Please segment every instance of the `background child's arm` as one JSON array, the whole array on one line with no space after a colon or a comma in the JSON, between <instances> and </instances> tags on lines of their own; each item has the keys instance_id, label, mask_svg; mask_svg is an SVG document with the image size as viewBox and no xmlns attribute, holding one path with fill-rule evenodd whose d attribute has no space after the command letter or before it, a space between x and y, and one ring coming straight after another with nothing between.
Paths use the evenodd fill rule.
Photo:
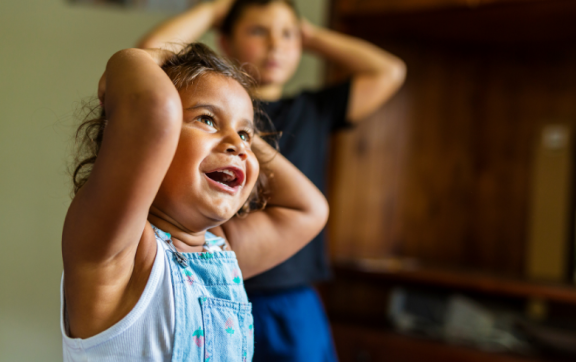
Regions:
<instances>
[{"instance_id":1,"label":"background child's arm","mask_svg":"<svg viewBox=\"0 0 576 362\"><path fill-rule=\"evenodd\" d=\"M251 213L245 218L234 218L221 226L225 236L230 243L237 256L244 278L248 278L269 269L287 259L303 247L321 231L327 220L329 211L327 201L321 192L294 166L279 153L258 137L254 141L252 148L258 158L273 174L269 181L270 199L264 210Z\"/></svg>"},{"instance_id":2,"label":"background child's arm","mask_svg":"<svg viewBox=\"0 0 576 362\"><path fill-rule=\"evenodd\" d=\"M347 119L352 122L360 121L377 109L395 93L404 82L406 71L405 65L402 60L378 47L363 40L349 36L327 29L315 26L302 19L301 26L303 48L336 63L352 73L352 81L347 114Z\"/></svg>"},{"instance_id":3,"label":"background child's arm","mask_svg":"<svg viewBox=\"0 0 576 362\"><path fill-rule=\"evenodd\" d=\"M176 149L182 121L182 108L179 95L169 78L159 66L149 52L138 49L128 49L116 53L108 62L105 74L105 108L108 121L99 154L88 180L73 199L65 220L62 247L65 275L65 292L71 331L75 337L87 337L112 325L138 295L129 291L145 286L147 275L145 271L151 268L156 249L153 236L144 243L140 243L147 220L148 211L169 166ZM135 260L137 248L139 257Z\"/></svg>"},{"instance_id":4,"label":"background child's arm","mask_svg":"<svg viewBox=\"0 0 576 362\"><path fill-rule=\"evenodd\" d=\"M177 53L187 44L196 41L208 30L213 26L218 25L226 15L234 0L217 0L210 2L205 2L198 5L181 14L169 19L155 28L140 40L137 47L142 48L168 48L172 51Z\"/></svg>"}]
</instances>

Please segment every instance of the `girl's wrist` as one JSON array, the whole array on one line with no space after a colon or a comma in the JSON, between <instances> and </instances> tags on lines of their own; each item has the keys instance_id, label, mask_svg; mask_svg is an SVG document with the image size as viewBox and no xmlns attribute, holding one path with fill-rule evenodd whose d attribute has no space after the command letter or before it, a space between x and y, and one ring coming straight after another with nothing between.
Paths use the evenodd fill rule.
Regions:
<instances>
[{"instance_id":1,"label":"girl's wrist","mask_svg":"<svg viewBox=\"0 0 576 362\"><path fill-rule=\"evenodd\" d=\"M209 2L203 2L195 6L188 10L188 14L189 14L195 18L200 17L204 22L207 18L208 20L209 27L214 27L218 21L219 16L220 12L219 7L216 1L211 1Z\"/></svg>"},{"instance_id":2,"label":"girl's wrist","mask_svg":"<svg viewBox=\"0 0 576 362\"><path fill-rule=\"evenodd\" d=\"M156 49L144 49L149 55L156 64L161 67L166 61L175 55L175 53L169 50L165 49L160 49L154 48Z\"/></svg>"},{"instance_id":3,"label":"girl's wrist","mask_svg":"<svg viewBox=\"0 0 576 362\"><path fill-rule=\"evenodd\" d=\"M322 29L312 24L305 19L302 19L300 28L301 32L302 40L302 45L303 49L310 50L314 50L315 46L315 42L319 33Z\"/></svg>"},{"instance_id":4,"label":"girl's wrist","mask_svg":"<svg viewBox=\"0 0 576 362\"><path fill-rule=\"evenodd\" d=\"M230 9L231 5L231 0L217 0L212 2L204 4L211 6L212 22L212 27L219 27Z\"/></svg>"},{"instance_id":5,"label":"girl's wrist","mask_svg":"<svg viewBox=\"0 0 576 362\"><path fill-rule=\"evenodd\" d=\"M219 8L218 4L215 0L214 2L206 3L202 4L209 7L209 10L211 18L210 24L211 22L211 28L217 27L220 22L221 17L222 17L220 13L221 11Z\"/></svg>"},{"instance_id":6,"label":"girl's wrist","mask_svg":"<svg viewBox=\"0 0 576 362\"><path fill-rule=\"evenodd\" d=\"M256 136L253 141L251 147L252 152L254 153L260 165L265 164L269 162L274 158L277 153L277 151L259 136Z\"/></svg>"}]
</instances>

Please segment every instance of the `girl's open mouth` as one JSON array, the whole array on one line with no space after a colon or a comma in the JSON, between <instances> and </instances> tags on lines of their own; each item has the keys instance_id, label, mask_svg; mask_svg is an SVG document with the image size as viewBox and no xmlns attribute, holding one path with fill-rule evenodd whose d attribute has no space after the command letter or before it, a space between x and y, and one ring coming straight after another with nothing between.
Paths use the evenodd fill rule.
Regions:
<instances>
[{"instance_id":1,"label":"girl's open mouth","mask_svg":"<svg viewBox=\"0 0 576 362\"><path fill-rule=\"evenodd\" d=\"M228 167L219 169L204 173L209 181L220 189L227 192L231 193L235 193L243 184L245 176L243 171L237 168L233 167Z\"/></svg>"}]
</instances>

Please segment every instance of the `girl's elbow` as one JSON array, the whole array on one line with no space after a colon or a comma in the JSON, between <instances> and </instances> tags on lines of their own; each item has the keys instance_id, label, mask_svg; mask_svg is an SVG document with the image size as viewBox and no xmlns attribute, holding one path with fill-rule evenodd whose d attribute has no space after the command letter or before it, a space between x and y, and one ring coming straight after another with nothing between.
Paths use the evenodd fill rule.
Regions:
<instances>
[{"instance_id":1,"label":"girl's elbow","mask_svg":"<svg viewBox=\"0 0 576 362\"><path fill-rule=\"evenodd\" d=\"M320 194L318 198L313 202L308 211L309 217L315 229L319 232L324 228L328 220L329 214L329 206L327 201L325 197Z\"/></svg>"},{"instance_id":2,"label":"girl's elbow","mask_svg":"<svg viewBox=\"0 0 576 362\"><path fill-rule=\"evenodd\" d=\"M388 76L391 81L398 85L398 86L403 84L405 80L407 71L407 67L404 61L399 58L397 58L389 71L389 75Z\"/></svg>"}]
</instances>

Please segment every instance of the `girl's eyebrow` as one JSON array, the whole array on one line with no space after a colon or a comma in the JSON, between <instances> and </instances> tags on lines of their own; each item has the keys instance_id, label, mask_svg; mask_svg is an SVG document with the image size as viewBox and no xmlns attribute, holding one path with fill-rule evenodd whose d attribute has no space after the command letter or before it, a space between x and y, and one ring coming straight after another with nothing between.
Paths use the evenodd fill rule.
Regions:
<instances>
[{"instance_id":1,"label":"girl's eyebrow","mask_svg":"<svg viewBox=\"0 0 576 362\"><path fill-rule=\"evenodd\" d=\"M195 105L187 108L184 110L191 110L200 108L204 108L207 109L213 113L215 113L220 110L220 108L216 106L208 104L197 104Z\"/></svg>"},{"instance_id":2,"label":"girl's eyebrow","mask_svg":"<svg viewBox=\"0 0 576 362\"><path fill-rule=\"evenodd\" d=\"M240 126L248 129L253 133L257 132L253 121L246 119L242 119L240 122Z\"/></svg>"},{"instance_id":3,"label":"girl's eyebrow","mask_svg":"<svg viewBox=\"0 0 576 362\"><path fill-rule=\"evenodd\" d=\"M212 113L217 114L220 110L221 112L221 108L217 106L209 104L197 104L195 105L187 108L184 110L195 110L193 109L203 108L208 110ZM250 129L254 134L256 130L256 129L253 121L245 118L239 121L241 126Z\"/></svg>"}]
</instances>

